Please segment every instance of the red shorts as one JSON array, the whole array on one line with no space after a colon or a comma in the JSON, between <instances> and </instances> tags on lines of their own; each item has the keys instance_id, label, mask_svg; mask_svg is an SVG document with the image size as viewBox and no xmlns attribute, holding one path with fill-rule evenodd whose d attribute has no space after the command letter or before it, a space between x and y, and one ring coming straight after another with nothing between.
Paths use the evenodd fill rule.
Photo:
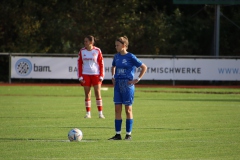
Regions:
<instances>
[{"instance_id":1,"label":"red shorts","mask_svg":"<svg viewBox=\"0 0 240 160\"><path fill-rule=\"evenodd\" d=\"M82 75L83 79L85 82L80 84L83 86L90 86L88 87L94 86L100 84L102 84L102 80L101 82L100 77L99 75Z\"/></svg>"}]
</instances>

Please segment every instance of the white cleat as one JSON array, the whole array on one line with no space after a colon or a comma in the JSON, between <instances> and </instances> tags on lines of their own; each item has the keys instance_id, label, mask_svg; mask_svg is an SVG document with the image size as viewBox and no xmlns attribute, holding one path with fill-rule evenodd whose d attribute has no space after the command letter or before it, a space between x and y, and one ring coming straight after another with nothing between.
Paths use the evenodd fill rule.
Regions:
<instances>
[{"instance_id":1,"label":"white cleat","mask_svg":"<svg viewBox=\"0 0 240 160\"><path fill-rule=\"evenodd\" d=\"M91 115L87 114L86 114L84 118L91 118Z\"/></svg>"},{"instance_id":2,"label":"white cleat","mask_svg":"<svg viewBox=\"0 0 240 160\"><path fill-rule=\"evenodd\" d=\"M100 113L99 118L104 119L105 119L104 115L102 113L101 115Z\"/></svg>"}]
</instances>

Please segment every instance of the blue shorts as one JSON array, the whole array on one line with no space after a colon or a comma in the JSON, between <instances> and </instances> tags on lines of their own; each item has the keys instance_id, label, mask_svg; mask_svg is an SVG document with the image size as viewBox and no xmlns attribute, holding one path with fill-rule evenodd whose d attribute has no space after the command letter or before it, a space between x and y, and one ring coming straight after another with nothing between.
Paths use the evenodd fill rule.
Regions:
<instances>
[{"instance_id":1,"label":"blue shorts","mask_svg":"<svg viewBox=\"0 0 240 160\"><path fill-rule=\"evenodd\" d=\"M115 79L114 94L114 103L117 104L123 104L127 106L131 106L132 105L134 100L134 96L135 86L133 85L128 84L129 80L127 79Z\"/></svg>"}]
</instances>

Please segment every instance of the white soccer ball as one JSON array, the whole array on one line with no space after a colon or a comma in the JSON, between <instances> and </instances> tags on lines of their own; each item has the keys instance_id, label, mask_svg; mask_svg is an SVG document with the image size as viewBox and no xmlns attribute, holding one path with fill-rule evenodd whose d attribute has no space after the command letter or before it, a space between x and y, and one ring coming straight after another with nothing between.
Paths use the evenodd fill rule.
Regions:
<instances>
[{"instance_id":1,"label":"white soccer ball","mask_svg":"<svg viewBox=\"0 0 240 160\"><path fill-rule=\"evenodd\" d=\"M68 138L71 142L75 141L76 142L81 141L83 137L83 134L81 130L77 128L73 128L75 129L71 129L68 134Z\"/></svg>"}]
</instances>

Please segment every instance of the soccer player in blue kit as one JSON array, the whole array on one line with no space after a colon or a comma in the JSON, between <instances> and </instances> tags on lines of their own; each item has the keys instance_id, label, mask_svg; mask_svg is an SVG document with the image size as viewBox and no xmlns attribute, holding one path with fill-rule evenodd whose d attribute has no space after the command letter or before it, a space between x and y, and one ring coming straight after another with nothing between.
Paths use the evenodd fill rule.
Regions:
<instances>
[{"instance_id":1,"label":"soccer player in blue kit","mask_svg":"<svg viewBox=\"0 0 240 160\"><path fill-rule=\"evenodd\" d=\"M131 140L131 135L133 123L133 119L132 106L134 98L134 96L135 84L138 83L145 73L147 69L147 66L140 61L135 55L127 51L128 46L129 44L128 39L125 35L124 37L120 37L116 39L115 44L116 49L118 53L114 56L112 63L112 81L114 85L114 92L115 114L115 127L116 135L109 139L110 140L122 140L121 136L122 116L121 117L122 109L122 105L125 105L126 119L126 133L125 140ZM137 67L138 68L140 67L141 69L140 73L137 79L134 79L134 75Z\"/></svg>"}]
</instances>

